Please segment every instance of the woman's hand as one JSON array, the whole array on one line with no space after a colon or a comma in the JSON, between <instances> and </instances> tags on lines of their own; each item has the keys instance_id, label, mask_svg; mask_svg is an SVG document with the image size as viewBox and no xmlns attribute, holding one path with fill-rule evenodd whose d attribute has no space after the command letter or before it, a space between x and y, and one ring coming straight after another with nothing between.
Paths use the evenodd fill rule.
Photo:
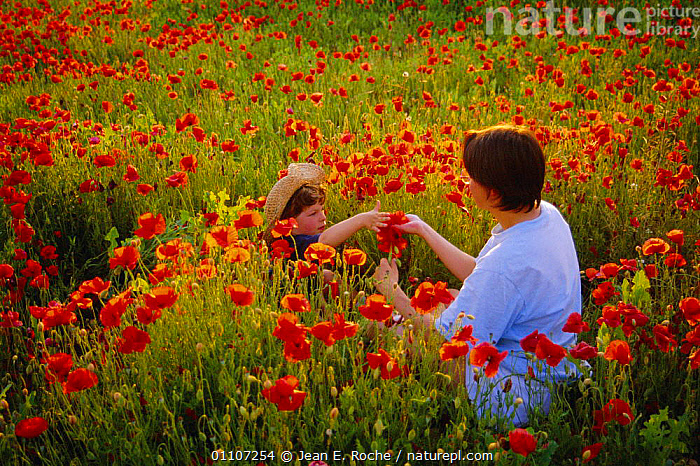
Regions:
<instances>
[{"instance_id":1,"label":"woman's hand","mask_svg":"<svg viewBox=\"0 0 700 466\"><path fill-rule=\"evenodd\" d=\"M429 228L428 224L423 221L419 216L412 214L407 214L406 217L410 220L406 223L401 225L396 225L396 228L403 233L414 234L423 237L425 232Z\"/></svg>"},{"instance_id":2,"label":"woman's hand","mask_svg":"<svg viewBox=\"0 0 700 466\"><path fill-rule=\"evenodd\" d=\"M398 287L399 273L395 258L390 265L386 258L382 258L379 265L377 267L373 276L377 290L389 300L393 295L394 290Z\"/></svg>"},{"instance_id":3,"label":"woman's hand","mask_svg":"<svg viewBox=\"0 0 700 466\"><path fill-rule=\"evenodd\" d=\"M363 218L363 223L364 227L373 231L378 232L380 228L383 228L387 226L386 222L390 219L389 213L385 212L380 212L380 202L378 199L376 202L375 208L362 214Z\"/></svg>"}]
</instances>

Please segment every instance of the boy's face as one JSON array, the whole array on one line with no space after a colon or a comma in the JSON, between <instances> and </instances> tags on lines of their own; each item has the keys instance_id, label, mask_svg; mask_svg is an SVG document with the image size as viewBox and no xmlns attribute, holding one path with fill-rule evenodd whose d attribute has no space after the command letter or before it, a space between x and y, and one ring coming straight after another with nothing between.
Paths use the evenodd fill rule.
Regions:
<instances>
[{"instance_id":1,"label":"boy's face","mask_svg":"<svg viewBox=\"0 0 700 466\"><path fill-rule=\"evenodd\" d=\"M298 225L292 232L293 235L311 235L320 234L325 229L326 221L326 217L324 208L324 204L320 203L305 208L295 219Z\"/></svg>"}]
</instances>

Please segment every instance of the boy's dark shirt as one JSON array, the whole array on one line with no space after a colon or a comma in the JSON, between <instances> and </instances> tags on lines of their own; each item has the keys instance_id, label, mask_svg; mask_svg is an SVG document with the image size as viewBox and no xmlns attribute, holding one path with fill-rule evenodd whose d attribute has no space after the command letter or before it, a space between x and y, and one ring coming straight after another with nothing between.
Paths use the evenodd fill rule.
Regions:
<instances>
[{"instance_id":1,"label":"boy's dark shirt","mask_svg":"<svg viewBox=\"0 0 700 466\"><path fill-rule=\"evenodd\" d=\"M285 237L290 247L294 250L289 260L294 261L300 260L304 260L304 254L309 245L314 243L319 242L320 234L312 235L303 235L299 235L289 236Z\"/></svg>"}]
</instances>

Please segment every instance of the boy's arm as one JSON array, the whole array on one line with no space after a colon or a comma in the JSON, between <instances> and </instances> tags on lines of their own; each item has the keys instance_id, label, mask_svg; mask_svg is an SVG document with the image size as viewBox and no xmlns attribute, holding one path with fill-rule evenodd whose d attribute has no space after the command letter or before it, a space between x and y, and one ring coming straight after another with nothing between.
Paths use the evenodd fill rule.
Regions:
<instances>
[{"instance_id":1,"label":"boy's arm","mask_svg":"<svg viewBox=\"0 0 700 466\"><path fill-rule=\"evenodd\" d=\"M338 246L363 227L370 229L376 232L380 228L386 226L385 222L389 217L388 213L379 212L380 204L377 200L375 208L370 211L358 214L334 225L322 232L319 238L319 242L334 247Z\"/></svg>"},{"instance_id":2,"label":"boy's arm","mask_svg":"<svg viewBox=\"0 0 700 466\"><path fill-rule=\"evenodd\" d=\"M413 215L408 215L409 223L397 226L405 233L416 234L423 238L453 275L461 281L463 281L469 276L476 266L476 262L475 258L459 249L443 237L431 227L417 216Z\"/></svg>"}]
</instances>

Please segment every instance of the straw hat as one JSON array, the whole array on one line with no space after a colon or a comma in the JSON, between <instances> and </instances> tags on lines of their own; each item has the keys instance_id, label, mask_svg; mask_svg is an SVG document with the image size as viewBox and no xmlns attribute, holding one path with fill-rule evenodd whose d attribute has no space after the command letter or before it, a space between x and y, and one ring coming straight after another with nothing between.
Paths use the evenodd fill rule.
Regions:
<instances>
[{"instance_id":1,"label":"straw hat","mask_svg":"<svg viewBox=\"0 0 700 466\"><path fill-rule=\"evenodd\" d=\"M325 182L325 174L322 168L318 165L307 163L291 163L287 170L289 174L277 181L268 194L265 206L265 215L270 226L277 220L278 220L291 196L303 185L314 185L319 186Z\"/></svg>"}]
</instances>

